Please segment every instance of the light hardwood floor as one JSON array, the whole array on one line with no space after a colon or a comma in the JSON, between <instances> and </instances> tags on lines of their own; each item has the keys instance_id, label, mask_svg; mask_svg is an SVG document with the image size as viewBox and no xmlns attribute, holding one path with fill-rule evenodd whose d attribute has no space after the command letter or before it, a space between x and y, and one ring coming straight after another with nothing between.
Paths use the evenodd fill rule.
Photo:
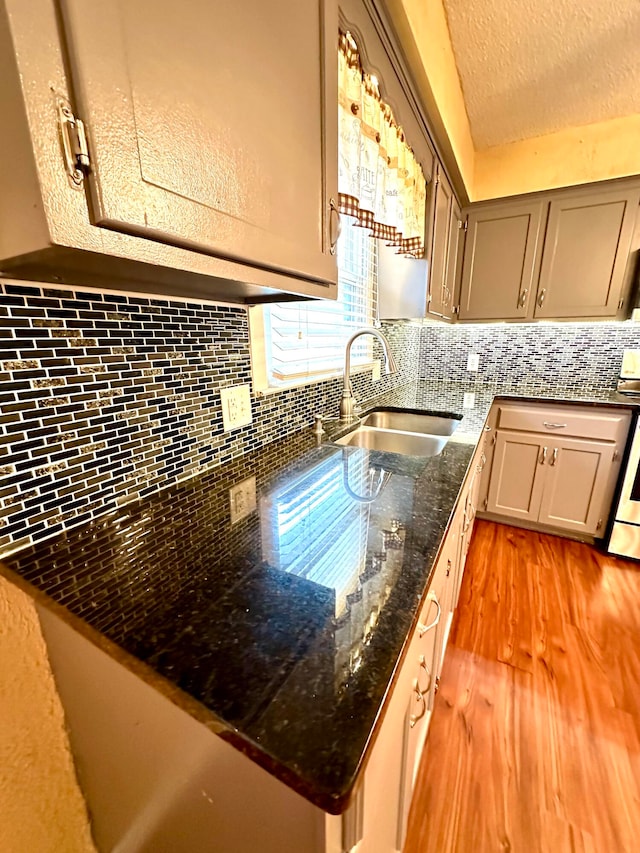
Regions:
<instances>
[{"instance_id":1,"label":"light hardwood floor","mask_svg":"<svg viewBox=\"0 0 640 853\"><path fill-rule=\"evenodd\" d=\"M487 853L499 850L520 853L564 853L569 850L592 853L634 853L640 850L640 564L600 554L595 548L572 541L487 522L478 522L471 549L410 815L405 853Z\"/></svg>"}]
</instances>

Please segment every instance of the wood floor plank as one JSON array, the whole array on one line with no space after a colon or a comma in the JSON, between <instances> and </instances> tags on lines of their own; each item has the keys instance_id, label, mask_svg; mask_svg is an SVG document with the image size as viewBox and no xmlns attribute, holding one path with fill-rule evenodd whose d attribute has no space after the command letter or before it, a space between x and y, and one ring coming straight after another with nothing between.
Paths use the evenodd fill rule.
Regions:
<instances>
[{"instance_id":1,"label":"wood floor plank","mask_svg":"<svg viewBox=\"0 0 640 853\"><path fill-rule=\"evenodd\" d=\"M428 738L420 768L410 816L405 853L486 853L503 850L518 853L630 853L640 850L640 570L638 564L605 555L582 543L481 521L474 534Z\"/></svg>"}]
</instances>

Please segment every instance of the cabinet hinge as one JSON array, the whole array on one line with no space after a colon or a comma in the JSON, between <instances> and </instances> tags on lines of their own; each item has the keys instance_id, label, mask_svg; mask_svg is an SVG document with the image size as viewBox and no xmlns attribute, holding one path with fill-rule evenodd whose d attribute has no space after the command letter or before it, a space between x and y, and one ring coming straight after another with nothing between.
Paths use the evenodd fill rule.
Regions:
<instances>
[{"instance_id":1,"label":"cabinet hinge","mask_svg":"<svg viewBox=\"0 0 640 853\"><path fill-rule=\"evenodd\" d=\"M69 101L59 96L57 103L66 170L72 186L81 188L85 176L91 167L85 128L83 121L74 115Z\"/></svg>"},{"instance_id":2,"label":"cabinet hinge","mask_svg":"<svg viewBox=\"0 0 640 853\"><path fill-rule=\"evenodd\" d=\"M600 518L597 523L596 526L596 530L600 530L602 528L603 522L603 520L604 519Z\"/></svg>"},{"instance_id":3,"label":"cabinet hinge","mask_svg":"<svg viewBox=\"0 0 640 853\"><path fill-rule=\"evenodd\" d=\"M487 509L488 503L488 497L485 497L483 501L483 508L486 512Z\"/></svg>"}]
</instances>

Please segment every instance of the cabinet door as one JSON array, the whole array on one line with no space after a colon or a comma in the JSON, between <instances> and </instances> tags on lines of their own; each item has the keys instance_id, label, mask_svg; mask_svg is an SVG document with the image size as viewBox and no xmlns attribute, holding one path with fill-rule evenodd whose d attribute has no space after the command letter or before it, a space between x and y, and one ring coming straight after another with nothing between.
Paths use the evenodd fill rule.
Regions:
<instances>
[{"instance_id":1,"label":"cabinet door","mask_svg":"<svg viewBox=\"0 0 640 853\"><path fill-rule=\"evenodd\" d=\"M398 850L403 848L408 816L415 780L431 717L440 662L438 656L440 646L439 640L446 615L446 591L447 587L446 562L440 559L408 653L406 664L410 677L406 699L406 707L402 753L402 784L400 800L398 832Z\"/></svg>"},{"instance_id":2,"label":"cabinet door","mask_svg":"<svg viewBox=\"0 0 640 853\"><path fill-rule=\"evenodd\" d=\"M542 442L539 436L525 433L497 431L486 511L531 521L537 521L539 513L547 461L551 450L550 445Z\"/></svg>"},{"instance_id":3,"label":"cabinet door","mask_svg":"<svg viewBox=\"0 0 640 853\"><path fill-rule=\"evenodd\" d=\"M538 519L540 523L592 535L603 535L609 512L612 494L619 468L613 461L616 445L611 443L576 439L554 440L547 459L545 485Z\"/></svg>"},{"instance_id":4,"label":"cabinet door","mask_svg":"<svg viewBox=\"0 0 640 853\"><path fill-rule=\"evenodd\" d=\"M444 284L443 307L443 313L446 318L452 319L459 309L458 301L459 295L459 277L461 257L462 238L464 234L460 208L454 197L451 207L449 225L449 241Z\"/></svg>"},{"instance_id":5,"label":"cabinet door","mask_svg":"<svg viewBox=\"0 0 640 853\"><path fill-rule=\"evenodd\" d=\"M436 637L441 614L441 606L434 591L430 590L427 601L423 609L407 658L411 678L408 688L404 726L402 786L400 801L398 835L398 849L402 849L406 832L407 821L417 772L431 717L436 676L435 671Z\"/></svg>"},{"instance_id":6,"label":"cabinet door","mask_svg":"<svg viewBox=\"0 0 640 853\"><path fill-rule=\"evenodd\" d=\"M551 201L535 309L536 318L616 316L640 198L640 192L636 190L625 190L616 192L573 196Z\"/></svg>"},{"instance_id":7,"label":"cabinet door","mask_svg":"<svg viewBox=\"0 0 640 853\"><path fill-rule=\"evenodd\" d=\"M541 200L522 203L504 204L477 209L469 213L463 262L460 316L461 320L492 319L517 319L527 317L533 284L543 208Z\"/></svg>"},{"instance_id":8,"label":"cabinet door","mask_svg":"<svg viewBox=\"0 0 640 853\"><path fill-rule=\"evenodd\" d=\"M362 840L360 849L365 853L395 853L398 848L398 835L401 822L403 783L403 743L409 687L409 668L405 662L393 690L383 720L364 773L363 812L362 819Z\"/></svg>"},{"instance_id":9,"label":"cabinet door","mask_svg":"<svg viewBox=\"0 0 640 853\"><path fill-rule=\"evenodd\" d=\"M438 561L437 568L430 588L437 597L441 608L441 615L436 631L436 646L434 694L440 676L451 626L455 604L453 599L459 552L459 543L462 526L463 506L459 505L446 536Z\"/></svg>"},{"instance_id":10,"label":"cabinet door","mask_svg":"<svg viewBox=\"0 0 640 853\"><path fill-rule=\"evenodd\" d=\"M429 275L428 313L439 317L451 316L452 300L447 303L445 296L446 280L452 205L454 200L453 192L441 168L439 166L435 189L434 215L431 259Z\"/></svg>"},{"instance_id":11,"label":"cabinet door","mask_svg":"<svg viewBox=\"0 0 640 853\"><path fill-rule=\"evenodd\" d=\"M306 279L335 284L337 274L336 259L329 253L330 228L335 228L335 213L330 216L330 197L337 198L337 7L331 0L213 3L203 0L85 3L80 0L62 0L66 39L79 112L87 125L92 166L89 180L93 224Z\"/></svg>"}]
</instances>

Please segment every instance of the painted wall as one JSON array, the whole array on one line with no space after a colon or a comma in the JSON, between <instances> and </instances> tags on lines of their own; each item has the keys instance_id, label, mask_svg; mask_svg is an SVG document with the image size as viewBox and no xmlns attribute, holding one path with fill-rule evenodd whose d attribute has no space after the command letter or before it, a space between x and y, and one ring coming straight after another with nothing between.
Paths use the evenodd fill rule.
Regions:
<instances>
[{"instance_id":1,"label":"painted wall","mask_svg":"<svg viewBox=\"0 0 640 853\"><path fill-rule=\"evenodd\" d=\"M28 596L0 577L0 683L2 690L0 710L0 849L5 853L62 853L88 853L95 850L91 837L85 803L77 782L66 730L63 710L58 697L34 603Z\"/></svg>"},{"instance_id":2,"label":"painted wall","mask_svg":"<svg viewBox=\"0 0 640 853\"><path fill-rule=\"evenodd\" d=\"M640 174L640 116L634 116L569 129L539 137L489 148L475 153L474 181L472 199L478 201L518 194Z\"/></svg>"},{"instance_id":3,"label":"painted wall","mask_svg":"<svg viewBox=\"0 0 640 853\"><path fill-rule=\"evenodd\" d=\"M391 19L411 69L412 73L435 132L448 170L455 184L458 176L470 197L473 193L475 154L466 110L448 29L445 12L441 0L385 0Z\"/></svg>"},{"instance_id":4,"label":"painted wall","mask_svg":"<svg viewBox=\"0 0 640 853\"><path fill-rule=\"evenodd\" d=\"M429 117L450 175L460 193L463 187L471 202L640 174L640 116L632 116L568 129L547 135L480 150L474 144L452 46L445 12L441 0L386 0L386 4Z\"/></svg>"}]
</instances>

